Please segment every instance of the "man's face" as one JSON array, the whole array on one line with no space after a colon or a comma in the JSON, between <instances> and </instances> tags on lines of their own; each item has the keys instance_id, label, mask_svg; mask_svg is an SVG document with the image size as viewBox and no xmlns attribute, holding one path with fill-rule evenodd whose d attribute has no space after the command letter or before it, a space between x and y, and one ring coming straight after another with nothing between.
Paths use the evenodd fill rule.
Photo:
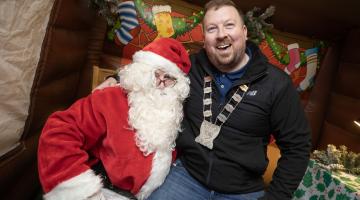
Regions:
<instances>
[{"instance_id":1,"label":"man's face","mask_svg":"<svg viewBox=\"0 0 360 200\"><path fill-rule=\"evenodd\" d=\"M224 72L229 72L237 70L242 63L244 59L245 53L247 34L247 28L243 23L239 14L235 8L231 6L222 6L216 10L213 8L207 11L204 17L204 34L205 38L204 47L210 60L215 67Z\"/></svg>"}]
</instances>

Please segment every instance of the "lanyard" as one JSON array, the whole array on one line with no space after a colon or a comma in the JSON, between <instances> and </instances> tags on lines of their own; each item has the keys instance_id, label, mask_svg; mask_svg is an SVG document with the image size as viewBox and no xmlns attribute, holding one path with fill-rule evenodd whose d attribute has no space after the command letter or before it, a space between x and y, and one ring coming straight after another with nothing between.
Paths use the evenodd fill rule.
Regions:
<instances>
[{"instance_id":1,"label":"lanyard","mask_svg":"<svg viewBox=\"0 0 360 200\"><path fill-rule=\"evenodd\" d=\"M195 139L195 141L210 149L214 148L213 147L213 141L219 134L222 126L227 120L238 105L242 100L248 89L248 86L244 84L239 86L236 91L218 115L214 123L212 123L212 110L211 112L212 101L211 97L212 89L211 83L212 79L210 76L205 76L204 81L203 92L204 90L203 99L203 113L204 119L201 125L200 129L200 133ZM242 97L240 94L240 90L243 91Z\"/></svg>"}]
</instances>

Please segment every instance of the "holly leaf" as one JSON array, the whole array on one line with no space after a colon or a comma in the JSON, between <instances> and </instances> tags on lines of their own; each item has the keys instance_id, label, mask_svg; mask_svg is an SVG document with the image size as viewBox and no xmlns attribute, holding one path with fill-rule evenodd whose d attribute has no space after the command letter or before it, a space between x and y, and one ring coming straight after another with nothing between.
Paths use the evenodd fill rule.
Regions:
<instances>
[{"instance_id":1,"label":"holly leaf","mask_svg":"<svg viewBox=\"0 0 360 200\"><path fill-rule=\"evenodd\" d=\"M339 194L336 196L336 200L350 200L350 196L349 198L346 194Z\"/></svg>"},{"instance_id":2,"label":"holly leaf","mask_svg":"<svg viewBox=\"0 0 360 200\"><path fill-rule=\"evenodd\" d=\"M328 194L329 199L330 199L334 196L335 192L335 190L333 189L329 191Z\"/></svg>"},{"instance_id":3,"label":"holly leaf","mask_svg":"<svg viewBox=\"0 0 360 200\"><path fill-rule=\"evenodd\" d=\"M331 185L332 178L330 174L325 172L323 175L324 182L327 188L328 186L329 188L330 183Z\"/></svg>"},{"instance_id":4,"label":"holly leaf","mask_svg":"<svg viewBox=\"0 0 360 200\"><path fill-rule=\"evenodd\" d=\"M319 183L319 185L318 183L316 187L318 191L323 192L325 191L325 185L323 183Z\"/></svg>"},{"instance_id":5,"label":"holly leaf","mask_svg":"<svg viewBox=\"0 0 360 200\"><path fill-rule=\"evenodd\" d=\"M314 196L311 196L309 200L318 200L318 196L316 195L312 195Z\"/></svg>"},{"instance_id":6,"label":"holly leaf","mask_svg":"<svg viewBox=\"0 0 360 200\"><path fill-rule=\"evenodd\" d=\"M304 176L303 178L303 182L302 180L303 185L307 188L313 185L312 180L313 179L312 174L308 171L307 171Z\"/></svg>"},{"instance_id":7,"label":"holly leaf","mask_svg":"<svg viewBox=\"0 0 360 200\"><path fill-rule=\"evenodd\" d=\"M294 197L298 198L298 199L304 196L305 192L305 191L301 189L297 189L294 193Z\"/></svg>"}]
</instances>

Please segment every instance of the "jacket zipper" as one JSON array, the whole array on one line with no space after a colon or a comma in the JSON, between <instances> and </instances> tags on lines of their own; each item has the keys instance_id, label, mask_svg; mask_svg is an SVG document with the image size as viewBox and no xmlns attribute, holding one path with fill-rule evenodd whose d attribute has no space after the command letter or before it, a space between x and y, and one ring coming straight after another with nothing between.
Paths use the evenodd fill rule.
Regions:
<instances>
[{"instance_id":1,"label":"jacket zipper","mask_svg":"<svg viewBox=\"0 0 360 200\"><path fill-rule=\"evenodd\" d=\"M209 159L208 172L206 179L206 185L209 185L211 177L211 173L213 165L213 151L210 151L209 155ZM250 80L248 80L248 83L252 82L260 78L266 74L268 73L265 72L263 73L262 73L254 77ZM220 102L219 107L218 105L218 109L221 108L224 103ZM238 83L239 85L241 84L245 84L243 83Z\"/></svg>"},{"instance_id":2,"label":"jacket zipper","mask_svg":"<svg viewBox=\"0 0 360 200\"><path fill-rule=\"evenodd\" d=\"M209 154L209 163L208 172L206 180L206 185L209 185L210 181L212 168L213 164L213 152L212 150Z\"/></svg>"}]
</instances>

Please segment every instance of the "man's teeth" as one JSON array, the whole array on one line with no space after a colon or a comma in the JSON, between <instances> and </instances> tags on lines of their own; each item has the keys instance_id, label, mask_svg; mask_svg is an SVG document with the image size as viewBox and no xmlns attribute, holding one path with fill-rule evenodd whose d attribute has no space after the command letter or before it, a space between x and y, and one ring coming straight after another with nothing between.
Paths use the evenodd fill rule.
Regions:
<instances>
[{"instance_id":1,"label":"man's teeth","mask_svg":"<svg viewBox=\"0 0 360 200\"><path fill-rule=\"evenodd\" d=\"M220 45L216 47L219 49L224 49L230 46L230 44L226 44L228 45Z\"/></svg>"}]
</instances>

